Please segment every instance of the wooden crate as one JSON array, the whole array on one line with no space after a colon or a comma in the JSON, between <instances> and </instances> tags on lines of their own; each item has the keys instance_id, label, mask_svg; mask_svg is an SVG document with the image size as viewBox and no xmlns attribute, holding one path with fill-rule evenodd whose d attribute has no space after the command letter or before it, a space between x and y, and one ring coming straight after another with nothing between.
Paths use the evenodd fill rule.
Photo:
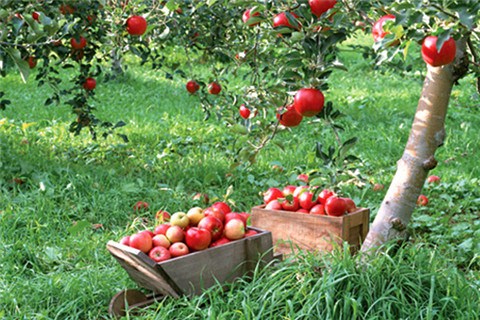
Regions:
<instances>
[{"instance_id":1,"label":"wooden crate","mask_svg":"<svg viewBox=\"0 0 480 320\"><path fill-rule=\"evenodd\" d=\"M260 260L263 265L273 260L272 239L271 232L256 228L249 227L258 232L258 234L216 247L210 248L183 256L156 263L141 251L112 241L108 241L107 248L113 256L139 286L165 296L177 298L183 295L191 296L200 294L202 290L210 287L218 283L228 283L253 271Z\"/></svg>"},{"instance_id":2,"label":"wooden crate","mask_svg":"<svg viewBox=\"0 0 480 320\"><path fill-rule=\"evenodd\" d=\"M361 245L367 234L369 229L369 208L358 208L355 212L339 217L332 216L314 215L287 211L273 210L267 210L264 205L252 208L251 222L254 227L265 229L271 231L276 253L285 254L292 253L292 246L297 253L297 245L300 250L319 251L332 251L334 247L333 242L337 243L342 246L344 240L352 246L352 252Z\"/></svg>"}]
</instances>

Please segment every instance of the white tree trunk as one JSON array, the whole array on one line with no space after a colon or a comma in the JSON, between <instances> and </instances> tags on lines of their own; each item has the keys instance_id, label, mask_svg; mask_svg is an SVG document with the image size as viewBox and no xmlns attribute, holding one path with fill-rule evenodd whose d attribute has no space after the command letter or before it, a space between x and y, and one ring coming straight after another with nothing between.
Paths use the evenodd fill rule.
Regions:
<instances>
[{"instance_id":1,"label":"white tree trunk","mask_svg":"<svg viewBox=\"0 0 480 320\"><path fill-rule=\"evenodd\" d=\"M445 137L444 123L451 93L454 82L461 76L456 74L460 71L453 66L464 62L465 46L465 40L457 44L457 57L453 64L440 67L433 67L429 66L408 141L402 157L397 163L397 171L389 188L362 247L363 252L380 246L386 242L404 237L406 227L416 206L417 201L429 171L437 165L434 155L437 148L442 145Z\"/></svg>"}]
</instances>

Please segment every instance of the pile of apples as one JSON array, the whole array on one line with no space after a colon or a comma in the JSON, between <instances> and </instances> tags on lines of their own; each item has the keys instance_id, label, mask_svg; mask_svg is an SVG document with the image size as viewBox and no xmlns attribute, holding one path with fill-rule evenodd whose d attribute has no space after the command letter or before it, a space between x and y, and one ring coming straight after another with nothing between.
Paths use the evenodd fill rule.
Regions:
<instances>
[{"instance_id":1,"label":"pile of apples","mask_svg":"<svg viewBox=\"0 0 480 320\"><path fill-rule=\"evenodd\" d=\"M341 216L355 211L357 207L352 199L344 197L340 197L332 191L324 189L315 197L315 193L317 187L312 187L304 185L298 186L288 185L281 190L277 188L270 188L265 192L263 194L263 199L266 205L264 209L273 210L281 210L292 211L301 213L318 215Z\"/></svg>"},{"instance_id":2,"label":"pile of apples","mask_svg":"<svg viewBox=\"0 0 480 320\"><path fill-rule=\"evenodd\" d=\"M119 243L139 250L145 253L156 262L161 262L166 260L209 248L214 247L236 240L257 234L255 230L247 230L247 220L251 214L243 212L242 213L232 212L231 207L224 202L217 202L205 209L198 207L194 207L186 212L177 212L171 215L165 211L158 211L155 218L160 222L154 229L154 231L146 230L122 238ZM144 202L139 202L134 207L147 207Z\"/></svg>"}]
</instances>

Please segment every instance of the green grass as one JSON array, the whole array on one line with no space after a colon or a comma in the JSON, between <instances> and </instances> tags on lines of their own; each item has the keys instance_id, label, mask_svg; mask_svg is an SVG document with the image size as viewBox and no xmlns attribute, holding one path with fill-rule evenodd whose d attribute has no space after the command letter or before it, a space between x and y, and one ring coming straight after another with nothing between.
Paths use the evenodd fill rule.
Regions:
<instances>
[{"instance_id":1,"label":"green grass","mask_svg":"<svg viewBox=\"0 0 480 320\"><path fill-rule=\"evenodd\" d=\"M33 81L23 85L18 74L12 73L0 79L0 85L12 103L5 111L0 111L0 241L0 319L85 319L108 318L107 309L111 297L123 288L138 288L106 250L106 242L152 225L155 210L183 211L196 204L191 198L192 193L207 192L212 200L227 198L237 211L247 211L261 202L260 193L270 187L293 183L297 174L321 168L314 152L314 143L320 141L326 145L334 143L333 133L321 125L305 122L295 130L278 133L285 144L285 152L270 144L251 168L239 167L230 173L229 167L233 160L235 136L227 131L222 123L211 120L204 122L201 108L196 98L187 94L181 80L168 81L158 72L136 66L135 59L129 59L129 72L125 78L98 85L94 104L99 118L113 122L124 120L128 125L118 130L128 135L130 141L127 145L117 136L92 141L88 132L75 137L68 133L69 123L75 119L66 105L44 107L43 102L51 93L48 88L38 88ZM431 173L441 177L443 184L422 190L430 199L429 206L416 209L409 228L412 236L407 246L391 249L391 254L381 255L364 267L340 253L320 259L305 256L279 265L271 272L258 272L252 282L240 281L223 291L213 287L199 298L162 301L146 312L145 319L418 319L479 319L480 257L479 144L476 134L480 119L476 108L470 108L478 98L472 86L473 79L466 78L454 89L446 125L447 141L436 153L440 165ZM341 189L361 206L372 208L372 220L385 194L372 192L371 183L389 184L407 139L421 88L421 69L400 75L392 70L375 71L355 53L344 53L350 72L333 73L326 98L348 116L339 121L345 128L341 139L357 136L361 139L352 152L362 160L355 165L368 183L363 188L347 183ZM151 204L149 212L137 213L131 208L140 199ZM282 174L272 168L272 164L281 164L285 169ZM12 178L24 179L24 185L11 185ZM198 66L196 72L208 73L207 66ZM242 82L230 75L232 86Z\"/></svg>"}]
</instances>

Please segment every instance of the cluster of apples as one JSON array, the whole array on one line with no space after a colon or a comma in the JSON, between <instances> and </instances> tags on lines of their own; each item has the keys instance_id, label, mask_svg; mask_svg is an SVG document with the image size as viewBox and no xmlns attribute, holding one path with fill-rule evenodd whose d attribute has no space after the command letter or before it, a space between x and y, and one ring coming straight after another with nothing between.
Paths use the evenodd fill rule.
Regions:
<instances>
[{"instance_id":1,"label":"cluster of apples","mask_svg":"<svg viewBox=\"0 0 480 320\"><path fill-rule=\"evenodd\" d=\"M317 187L312 187L304 185L298 186L288 185L281 190L273 187L268 189L263 195L263 199L266 205L264 209L273 210L281 210L292 211L301 213L318 215L341 216L355 211L357 207L352 199L344 197L340 197L332 191L324 189L315 197L315 193Z\"/></svg>"},{"instance_id":2,"label":"cluster of apples","mask_svg":"<svg viewBox=\"0 0 480 320\"><path fill-rule=\"evenodd\" d=\"M247 220L251 214L243 212L242 213L232 212L231 207L224 202L217 202L205 209L198 207L194 207L186 212L177 212L171 215L167 212L161 210L156 213L156 217L158 224L153 231L149 230L145 230L123 238L118 242L137 249L145 253L156 262L164 261L168 259L185 255L191 252L198 251L217 246L239 239L257 234L255 230L247 230ZM141 201L135 205L136 209L149 207L148 204Z\"/></svg>"}]
</instances>

